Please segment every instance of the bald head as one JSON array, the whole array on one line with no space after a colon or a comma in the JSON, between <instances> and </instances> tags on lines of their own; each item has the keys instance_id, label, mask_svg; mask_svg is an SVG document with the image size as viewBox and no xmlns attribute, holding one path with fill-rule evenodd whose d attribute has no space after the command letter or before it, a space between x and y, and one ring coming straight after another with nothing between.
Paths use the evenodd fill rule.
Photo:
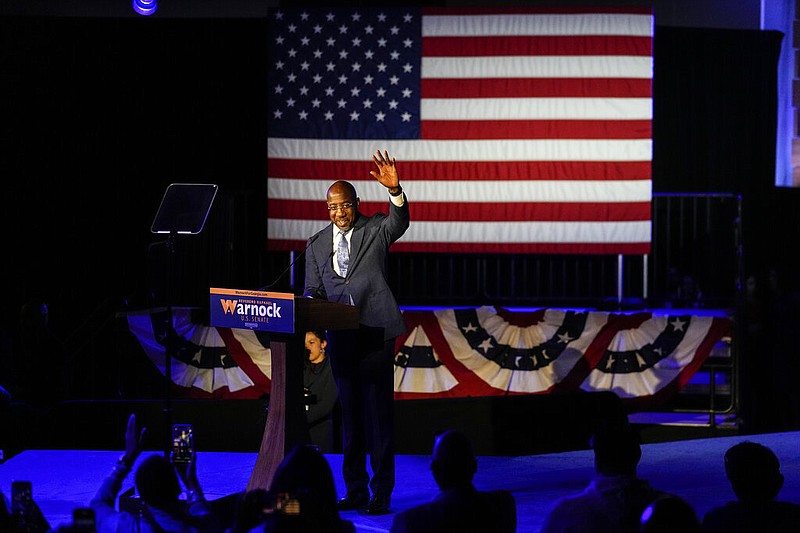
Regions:
<instances>
[{"instance_id":1,"label":"bald head","mask_svg":"<svg viewBox=\"0 0 800 533\"><path fill-rule=\"evenodd\" d=\"M327 196L329 203L332 195L337 197L341 196L345 198L345 200L354 202L357 197L356 189L351 183L343 180L340 180L333 183L329 188L327 192Z\"/></svg>"},{"instance_id":2,"label":"bald head","mask_svg":"<svg viewBox=\"0 0 800 533\"><path fill-rule=\"evenodd\" d=\"M432 454L431 469L438 485L442 488L470 484L477 469L477 462L469 439L461 432L454 430L448 430L437 437Z\"/></svg>"}]
</instances>

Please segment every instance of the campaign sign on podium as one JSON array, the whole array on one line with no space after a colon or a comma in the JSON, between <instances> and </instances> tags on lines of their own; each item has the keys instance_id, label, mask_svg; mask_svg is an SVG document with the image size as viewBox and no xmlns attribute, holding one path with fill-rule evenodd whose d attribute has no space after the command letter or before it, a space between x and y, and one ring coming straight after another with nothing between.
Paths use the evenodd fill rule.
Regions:
<instances>
[{"instance_id":1,"label":"campaign sign on podium","mask_svg":"<svg viewBox=\"0 0 800 533\"><path fill-rule=\"evenodd\" d=\"M295 296L290 293L283 293L236 289L220 288L210 288L210 321L213 326L291 334L295 332Z\"/></svg>"}]
</instances>

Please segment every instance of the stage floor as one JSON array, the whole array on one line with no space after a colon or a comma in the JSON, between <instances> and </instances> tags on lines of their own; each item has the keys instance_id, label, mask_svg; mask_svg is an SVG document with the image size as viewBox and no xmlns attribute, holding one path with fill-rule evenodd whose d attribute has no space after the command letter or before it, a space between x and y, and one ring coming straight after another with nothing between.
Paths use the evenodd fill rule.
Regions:
<instances>
[{"instance_id":1,"label":"stage floor","mask_svg":"<svg viewBox=\"0 0 800 533\"><path fill-rule=\"evenodd\" d=\"M648 479L654 487L683 496L692 503L701 517L707 510L734 498L725 476L722 459L725 450L737 442L749 440L769 446L779 457L786 482L778 498L800 503L800 431L746 436L723 437L645 444L639 470L640 477ZM0 490L9 498L12 480L31 480L35 499L53 528L70 521L72 509L87 505L104 477L112 468L121 451L57 450L26 450L0 465ZM513 457L481 456L475 483L479 489L505 488L511 490L516 500L520 533L538 533L548 508L557 497L581 491L593 475L592 451L583 450L563 453ZM256 457L256 453L198 452L198 475L209 501L241 491L247 485ZM398 511L431 499L438 491L428 469L429 458L422 455L402 455L397 457L397 483L392 502L392 510ZM374 517L348 511L343 516L354 521L359 532L384 532L390 529L393 514ZM339 492L343 495L343 485L340 474L341 455L327 455L333 470ZM123 490L132 486L132 475L124 483Z\"/></svg>"}]
</instances>

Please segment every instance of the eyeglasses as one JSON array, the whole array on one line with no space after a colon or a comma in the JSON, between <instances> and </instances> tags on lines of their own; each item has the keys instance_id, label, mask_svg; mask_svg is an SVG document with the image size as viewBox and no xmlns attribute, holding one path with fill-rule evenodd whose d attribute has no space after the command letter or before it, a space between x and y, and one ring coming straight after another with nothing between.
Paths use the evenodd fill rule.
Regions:
<instances>
[{"instance_id":1,"label":"eyeglasses","mask_svg":"<svg viewBox=\"0 0 800 533\"><path fill-rule=\"evenodd\" d=\"M327 205L327 209L331 212L334 212L339 210L340 209L344 210L348 210L354 207L354 203L344 203L336 205L337 204L331 204Z\"/></svg>"}]
</instances>

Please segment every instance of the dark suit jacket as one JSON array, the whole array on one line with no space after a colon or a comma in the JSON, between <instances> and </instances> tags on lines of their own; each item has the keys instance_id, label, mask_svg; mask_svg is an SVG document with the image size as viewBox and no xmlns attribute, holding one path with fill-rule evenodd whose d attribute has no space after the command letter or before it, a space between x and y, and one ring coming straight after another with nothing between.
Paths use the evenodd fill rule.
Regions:
<instances>
[{"instance_id":1,"label":"dark suit jacket","mask_svg":"<svg viewBox=\"0 0 800 533\"><path fill-rule=\"evenodd\" d=\"M400 208L389 202L389 214L378 213L370 217L359 214L353 226L353 231L350 241L350 262L346 279L339 276L333 268L333 243L334 229L332 223L308 239L306 258L305 295L317 298L324 298L338 303L349 304L351 296L353 304L359 308L361 325L384 328L385 341L398 336L406 331L406 325L395 298L387 282L387 259L389 247L405 233L410 223L409 209L407 199Z\"/></svg>"},{"instance_id":2,"label":"dark suit jacket","mask_svg":"<svg viewBox=\"0 0 800 533\"><path fill-rule=\"evenodd\" d=\"M441 492L430 502L400 512L395 515L391 528L391 533L438 533L447 532L470 533L512 533L516 531L517 520L516 513L516 504L512 494L506 490L478 491L473 487L447 489Z\"/></svg>"}]
</instances>

